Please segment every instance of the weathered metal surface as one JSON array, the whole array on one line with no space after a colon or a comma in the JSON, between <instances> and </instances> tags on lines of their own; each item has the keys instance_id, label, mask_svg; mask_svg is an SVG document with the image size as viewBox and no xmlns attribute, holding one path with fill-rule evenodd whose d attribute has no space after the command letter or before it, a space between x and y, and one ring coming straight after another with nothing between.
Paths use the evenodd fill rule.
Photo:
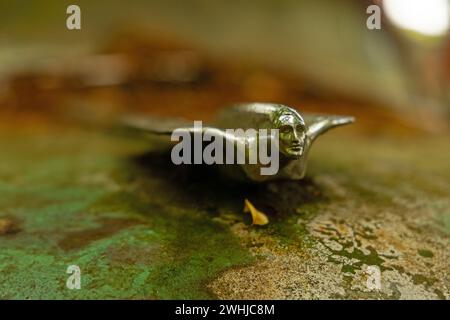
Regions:
<instances>
[{"instance_id":1,"label":"weathered metal surface","mask_svg":"<svg viewBox=\"0 0 450 320\"><path fill-rule=\"evenodd\" d=\"M197 298L401 298L449 299L449 294L450 172L449 137L372 139L339 132L324 138L312 150L308 177L302 181L284 181L254 186L217 181L208 168L174 167L164 156L152 154L147 144L74 127L64 128L51 126L45 130L28 130L29 133L2 131L0 142L2 153L0 171L0 298L134 298L138 299ZM245 197L270 217L270 223L263 227L250 226L242 210ZM81 268L82 290L66 289L67 266L74 264ZM366 285L368 266L378 266L381 271L381 291L369 290Z\"/></svg>"}]
</instances>

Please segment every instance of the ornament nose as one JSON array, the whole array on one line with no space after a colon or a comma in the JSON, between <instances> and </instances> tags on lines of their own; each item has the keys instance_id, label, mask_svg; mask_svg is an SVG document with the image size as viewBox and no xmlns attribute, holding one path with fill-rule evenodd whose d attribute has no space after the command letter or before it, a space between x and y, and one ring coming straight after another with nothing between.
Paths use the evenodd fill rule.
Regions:
<instances>
[{"instance_id":1,"label":"ornament nose","mask_svg":"<svg viewBox=\"0 0 450 320\"><path fill-rule=\"evenodd\" d=\"M297 143L301 142L300 141L298 134L296 130L295 129L293 133L294 137L293 142Z\"/></svg>"}]
</instances>

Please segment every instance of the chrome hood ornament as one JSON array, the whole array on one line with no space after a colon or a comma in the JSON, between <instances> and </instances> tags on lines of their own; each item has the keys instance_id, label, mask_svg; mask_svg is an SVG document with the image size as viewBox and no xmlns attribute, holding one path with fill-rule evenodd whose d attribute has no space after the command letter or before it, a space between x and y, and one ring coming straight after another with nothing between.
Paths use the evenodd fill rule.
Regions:
<instances>
[{"instance_id":1,"label":"chrome hood ornament","mask_svg":"<svg viewBox=\"0 0 450 320\"><path fill-rule=\"evenodd\" d=\"M223 110L212 123L202 127L194 126L189 121L172 119L168 120L135 116L125 118L122 124L136 132L142 133L151 138L156 138L164 142L157 145L163 148L173 147L174 143L171 139L172 133L176 130L186 131L192 134L199 133L212 132L217 136L222 136L225 141L233 144L240 143L248 147L251 143L250 138L242 135L238 136L230 134L226 129L253 129L257 130L264 129L278 129L278 152L279 168L276 174L270 175L262 175L260 169L265 166L258 162L251 164L247 161L243 164L225 164L217 165L223 174L229 178L248 181L261 182L279 179L299 180L305 176L308 153L313 143L318 136L333 128L354 122L354 118L347 116L320 115L314 114L301 114L293 108L284 105L268 103L246 103L232 106ZM249 158L249 153L246 149L244 157Z\"/></svg>"}]
</instances>

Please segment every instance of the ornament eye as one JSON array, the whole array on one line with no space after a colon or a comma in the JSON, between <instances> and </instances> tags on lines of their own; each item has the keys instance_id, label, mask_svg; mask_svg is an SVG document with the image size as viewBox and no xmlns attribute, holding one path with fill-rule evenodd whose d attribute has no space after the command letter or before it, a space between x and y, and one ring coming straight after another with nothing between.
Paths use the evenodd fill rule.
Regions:
<instances>
[{"instance_id":1,"label":"ornament eye","mask_svg":"<svg viewBox=\"0 0 450 320\"><path fill-rule=\"evenodd\" d=\"M287 125L283 125L285 126L281 126L279 130L281 134L282 133L289 133L291 129L291 127Z\"/></svg>"},{"instance_id":2,"label":"ornament eye","mask_svg":"<svg viewBox=\"0 0 450 320\"><path fill-rule=\"evenodd\" d=\"M296 130L299 132L304 132L305 131L305 127L302 125L300 124L296 126Z\"/></svg>"}]
</instances>

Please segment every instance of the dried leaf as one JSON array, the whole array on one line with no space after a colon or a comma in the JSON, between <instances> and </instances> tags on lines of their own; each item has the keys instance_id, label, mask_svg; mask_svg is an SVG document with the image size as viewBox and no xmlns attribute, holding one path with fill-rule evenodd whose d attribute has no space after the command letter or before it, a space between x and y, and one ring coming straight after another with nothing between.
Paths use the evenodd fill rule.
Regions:
<instances>
[{"instance_id":1,"label":"dried leaf","mask_svg":"<svg viewBox=\"0 0 450 320\"><path fill-rule=\"evenodd\" d=\"M244 211L245 213L250 212L250 213L252 217L252 225L264 225L268 224L269 221L267 216L262 212L256 209L251 202L247 199L245 199L244 204Z\"/></svg>"}]
</instances>

